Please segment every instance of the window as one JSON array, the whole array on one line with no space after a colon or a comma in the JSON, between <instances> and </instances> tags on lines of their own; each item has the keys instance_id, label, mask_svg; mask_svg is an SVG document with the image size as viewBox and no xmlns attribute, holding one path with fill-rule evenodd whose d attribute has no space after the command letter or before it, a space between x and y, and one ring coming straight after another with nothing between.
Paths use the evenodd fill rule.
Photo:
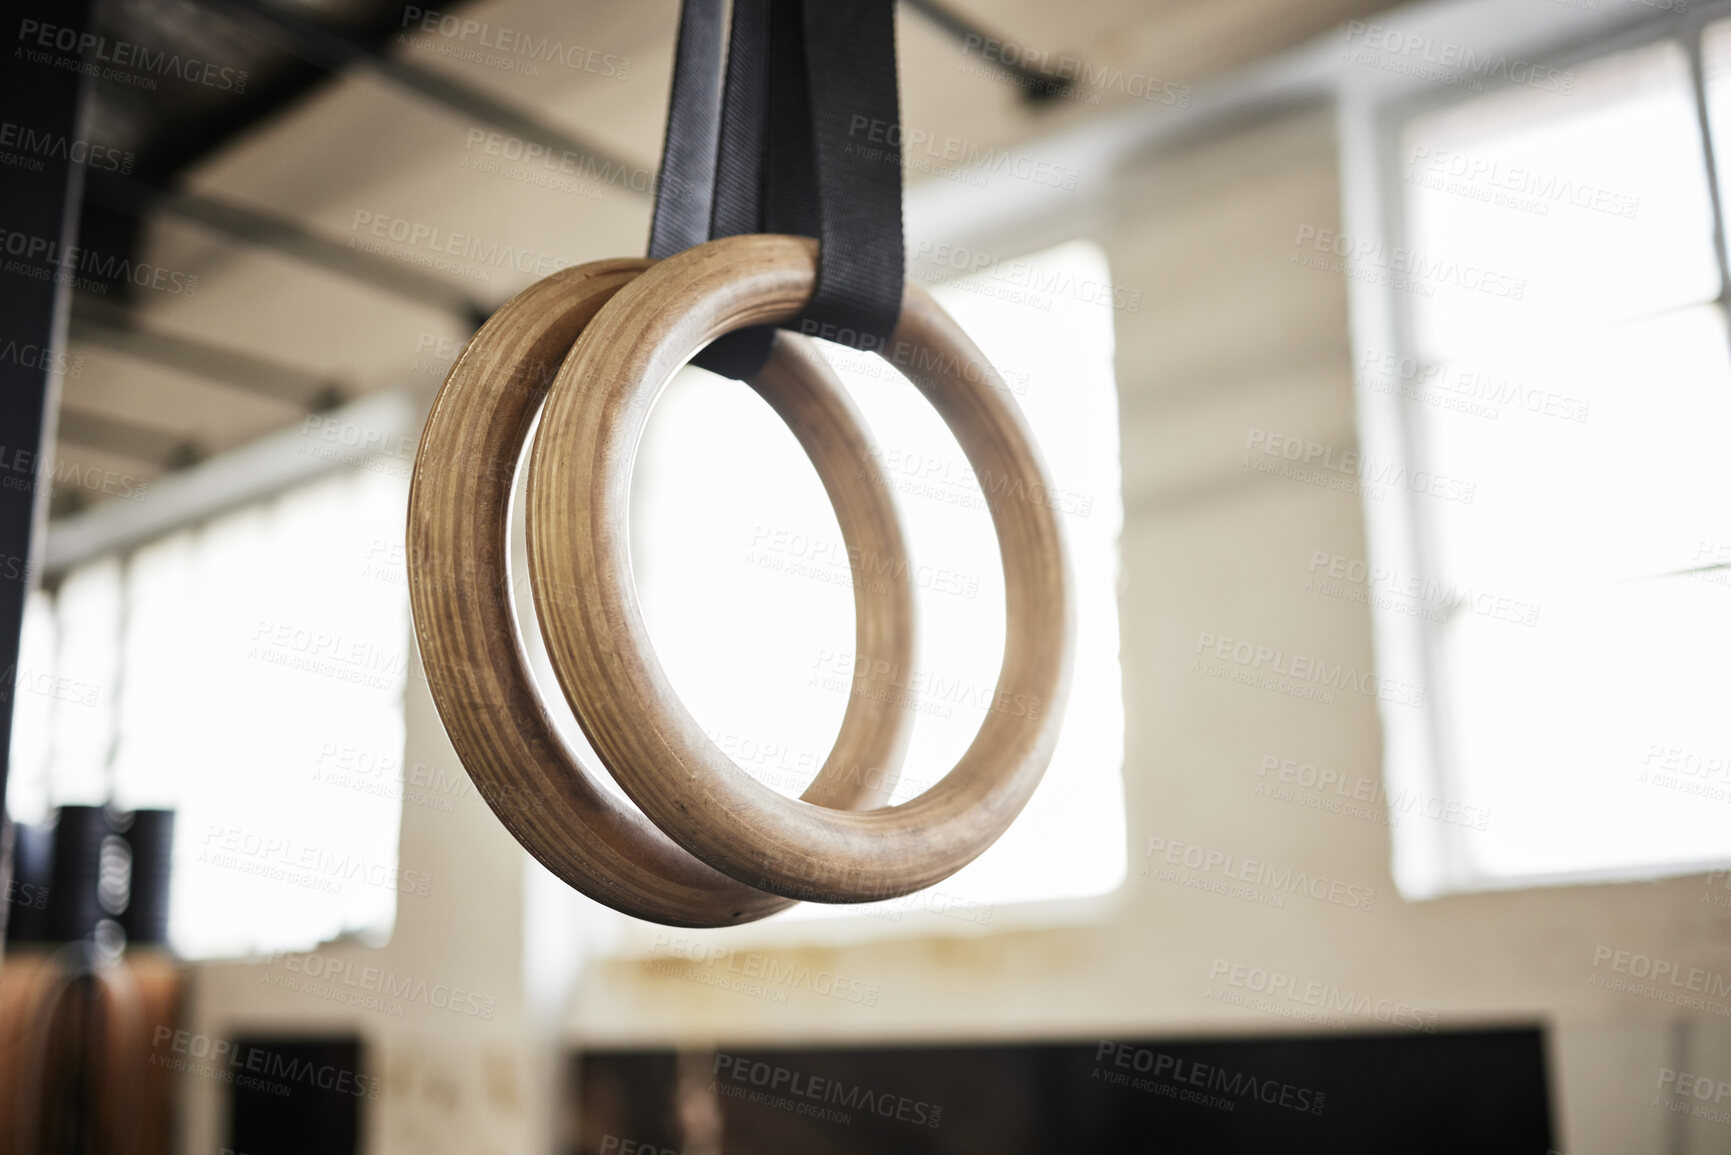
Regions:
<instances>
[{"instance_id":1,"label":"window","mask_svg":"<svg viewBox=\"0 0 1731 1155\"><path fill-rule=\"evenodd\" d=\"M792 434L745 387L688 369L658 401L639 456L631 533L637 588L659 657L692 714L741 768L785 794L798 796L826 757L846 704L847 678L830 676L850 660L854 636L852 573L829 502ZM798 918L925 911L981 923L1001 904L1077 898L1116 890L1126 870L1117 607L1117 543L1122 521L1110 280L1102 250L1079 240L942 286L935 293L998 368L1031 425L1052 476L1071 551L1079 613L1076 675L1061 740L1042 786L1008 833L976 862L923 895L865 907L798 906ZM980 488L944 424L916 390L878 358L826 344L827 354L866 416L878 448L863 470L895 491L912 557L918 616L917 670L941 674L944 690L915 694L916 728L894 801L910 798L947 772L979 729L1002 655L1004 620L1002 569Z\"/></svg>"},{"instance_id":2,"label":"window","mask_svg":"<svg viewBox=\"0 0 1731 1155\"><path fill-rule=\"evenodd\" d=\"M409 896L430 882L397 869L397 836L404 774L403 690L410 661L407 595L401 545L407 477L353 469L162 539L127 556L84 563L31 602L20 668L9 807L19 822L41 822L55 805L114 803L123 809L166 805L176 811L170 910L170 942L183 956L202 958L307 948L345 933L388 935L400 890Z\"/></svg>"},{"instance_id":3,"label":"window","mask_svg":"<svg viewBox=\"0 0 1731 1155\"><path fill-rule=\"evenodd\" d=\"M1731 428L1731 344L1710 155L1698 108L1708 108L1720 142L1731 140L1731 24L1668 25L1566 66L1567 86L1518 86L1405 107L1385 139L1386 232L1404 276L1379 289L1390 323L1358 326L1357 379L1365 460L1390 463L1399 500L1365 505L1372 553L1366 572L1382 663L1406 667L1429 690L1425 709L1384 708L1390 801L1395 812L1396 878L1407 893L1682 873L1731 859L1731 536L1723 447ZM1691 55L1700 50L1706 91L1699 92ZM1420 801L1418 813L1400 814L1402 799Z\"/></svg>"}]
</instances>

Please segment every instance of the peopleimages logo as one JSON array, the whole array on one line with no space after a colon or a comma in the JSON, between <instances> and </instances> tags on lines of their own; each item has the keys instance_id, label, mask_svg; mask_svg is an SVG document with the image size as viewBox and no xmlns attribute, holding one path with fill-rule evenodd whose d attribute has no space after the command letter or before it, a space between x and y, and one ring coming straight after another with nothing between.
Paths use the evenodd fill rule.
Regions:
<instances>
[{"instance_id":1,"label":"peopleimages logo","mask_svg":"<svg viewBox=\"0 0 1731 1155\"><path fill-rule=\"evenodd\" d=\"M1717 1104L1731 1098L1731 1082L1704 1075L1681 1072L1671 1068L1660 1068L1657 1089L1670 1091L1675 1094L1705 1101L1710 1099Z\"/></svg>"},{"instance_id":2,"label":"peopleimages logo","mask_svg":"<svg viewBox=\"0 0 1731 1155\"><path fill-rule=\"evenodd\" d=\"M155 1029L149 1063L175 1071L202 1075L239 1086L256 1087L287 1098L294 1084L377 1100L383 1087L378 1079L346 1069L289 1057L261 1046L244 1046L222 1039L159 1025Z\"/></svg>"},{"instance_id":3,"label":"peopleimages logo","mask_svg":"<svg viewBox=\"0 0 1731 1155\"><path fill-rule=\"evenodd\" d=\"M1130 312L1137 312L1143 297L1143 290L1113 285L1110 280L1082 276L1066 271L1042 267L1039 263L1020 259L1005 259L991 253L966 247L921 240L909 246L908 263L942 271L962 274L974 279L972 285L965 280L959 287L973 291L993 286L1026 291L1045 303L1058 298Z\"/></svg>"},{"instance_id":4,"label":"peopleimages logo","mask_svg":"<svg viewBox=\"0 0 1731 1155\"><path fill-rule=\"evenodd\" d=\"M48 897L47 888L31 883L21 883L15 880L11 880L6 883L5 894L5 902L38 910L45 910Z\"/></svg>"},{"instance_id":5,"label":"peopleimages logo","mask_svg":"<svg viewBox=\"0 0 1731 1155\"><path fill-rule=\"evenodd\" d=\"M1368 389L1426 403L1434 407L1495 420L1503 410L1517 410L1584 424L1589 414L1591 401L1521 385L1504 374L1494 373L1459 364L1441 364L1390 352L1371 349L1360 358L1358 381Z\"/></svg>"},{"instance_id":6,"label":"peopleimages logo","mask_svg":"<svg viewBox=\"0 0 1731 1155\"><path fill-rule=\"evenodd\" d=\"M1642 765L1647 768L1692 777L1718 778L1731 785L1731 751L1714 754L1706 754L1676 745L1651 742ZM1723 874L1722 870L1711 873Z\"/></svg>"},{"instance_id":7,"label":"peopleimages logo","mask_svg":"<svg viewBox=\"0 0 1731 1155\"><path fill-rule=\"evenodd\" d=\"M1188 107L1193 86L1163 80L1115 66L1094 65L1075 55L1028 49L1013 43L970 33L964 40L964 52L1020 72L1009 77L1012 84L1035 89L1065 86L1083 103L1099 103L1099 91L1114 92L1131 98L1183 108ZM1026 73L1038 74L1038 80Z\"/></svg>"},{"instance_id":8,"label":"peopleimages logo","mask_svg":"<svg viewBox=\"0 0 1731 1155\"><path fill-rule=\"evenodd\" d=\"M837 1107L935 1129L942 1123L943 1107L903 1095L880 1091L741 1056L717 1052L712 1070L719 1093L798 1114L846 1124L852 1120ZM760 1088L760 1093L747 1092L746 1087Z\"/></svg>"},{"instance_id":9,"label":"peopleimages logo","mask_svg":"<svg viewBox=\"0 0 1731 1155\"><path fill-rule=\"evenodd\" d=\"M731 973L752 981L760 988L766 985L778 994L785 990L805 990L849 1003L876 1006L879 995L878 984L789 961L761 952L742 952L708 943L697 939L657 932L651 944L651 955L656 956L648 965L649 972L689 978L676 972L680 965L695 966L722 977Z\"/></svg>"},{"instance_id":10,"label":"peopleimages logo","mask_svg":"<svg viewBox=\"0 0 1731 1155\"><path fill-rule=\"evenodd\" d=\"M1498 159L1416 144L1410 156L1407 183L1436 190L1471 195L1478 199L1537 211L1537 215L1547 215L1551 204L1561 204L1631 220L1638 215L1641 198L1524 165L1509 165Z\"/></svg>"},{"instance_id":11,"label":"peopleimages logo","mask_svg":"<svg viewBox=\"0 0 1731 1155\"><path fill-rule=\"evenodd\" d=\"M342 959L329 958L316 953L278 952L271 957L273 964L280 960L285 971L299 977L278 984L337 1001L366 1006L378 1000L367 1000L366 994L385 999L420 1004L457 1015L492 1020L496 1013L497 999L442 982L429 982L423 978L399 974L389 969ZM392 1012L402 1015L399 1007Z\"/></svg>"},{"instance_id":12,"label":"peopleimages logo","mask_svg":"<svg viewBox=\"0 0 1731 1155\"><path fill-rule=\"evenodd\" d=\"M1261 759L1258 777L1267 778L1272 774L1276 783L1312 792L1314 797L1300 803L1327 812L1343 812L1355 817L1372 814L1392 825L1397 825L1400 818L1413 814L1435 821L1482 830L1489 828L1490 810L1406 789L1393 795L1387 794L1383 781L1360 775L1351 780L1340 771L1270 754ZM1290 789L1275 786L1267 790L1268 795L1284 801L1299 801L1303 796ZM1369 804L1361 809L1351 806L1356 802ZM1264 787L1258 786L1257 793L1264 793Z\"/></svg>"},{"instance_id":13,"label":"peopleimages logo","mask_svg":"<svg viewBox=\"0 0 1731 1155\"><path fill-rule=\"evenodd\" d=\"M54 373L75 377L81 376L83 371L83 355L70 356L63 350L52 350L45 346L8 339L0 347L0 362L12 363L28 369L42 369Z\"/></svg>"},{"instance_id":14,"label":"peopleimages logo","mask_svg":"<svg viewBox=\"0 0 1731 1155\"><path fill-rule=\"evenodd\" d=\"M844 540L758 524L751 539L746 560L800 576L811 576L822 580L826 573L840 579L839 584L857 583L877 593L888 588L891 582L899 584L911 580L914 587L971 599L977 596L980 577L924 563L911 565L906 557L883 555L877 551L849 544Z\"/></svg>"},{"instance_id":15,"label":"peopleimages logo","mask_svg":"<svg viewBox=\"0 0 1731 1155\"><path fill-rule=\"evenodd\" d=\"M473 46L521 58L522 67L511 69L533 76L540 75L534 63L558 63L571 70L587 72L607 78L625 80L629 74L632 62L629 58L577 44L569 44L554 38L409 4L404 8L401 28L441 37L454 45ZM442 52L460 59L472 59L462 53ZM399 34L399 43L409 39L406 31Z\"/></svg>"},{"instance_id":16,"label":"peopleimages logo","mask_svg":"<svg viewBox=\"0 0 1731 1155\"><path fill-rule=\"evenodd\" d=\"M350 247L366 252L396 257L422 266L470 275L481 274L481 279L489 280L484 268L505 269L545 276L570 265L572 261L547 253L521 248L427 223L364 210L356 210L351 226ZM400 255L370 238L386 240L423 252Z\"/></svg>"},{"instance_id":17,"label":"peopleimages logo","mask_svg":"<svg viewBox=\"0 0 1731 1155\"><path fill-rule=\"evenodd\" d=\"M993 510L1006 501L1026 502L1075 517L1091 516L1094 496L1035 480L1031 485L1023 474L975 469L967 460L900 447L872 444L858 478L913 496L920 496L963 507Z\"/></svg>"},{"instance_id":18,"label":"peopleimages logo","mask_svg":"<svg viewBox=\"0 0 1731 1155\"><path fill-rule=\"evenodd\" d=\"M1220 1066L1185 1059L1166 1053L1101 1039L1096 1052L1096 1062L1107 1061L1119 1070L1148 1075L1149 1079L1131 1081L1117 1072L1096 1068L1093 1077L1146 1090L1159 1089L1145 1084L1164 1083L1216 1091L1240 1101L1248 1099L1298 1112L1319 1115L1323 1113L1326 1096L1322 1093L1269 1078L1261 1078L1243 1073L1232 1073ZM1228 1108L1237 1105L1229 1101Z\"/></svg>"},{"instance_id":19,"label":"peopleimages logo","mask_svg":"<svg viewBox=\"0 0 1731 1155\"><path fill-rule=\"evenodd\" d=\"M198 861L290 882L314 882L329 893L340 893L340 883L355 882L423 897L430 893L431 875L412 870L402 870L394 864L370 860L346 850L339 852L319 845L299 844L289 839L257 833L238 826L209 823Z\"/></svg>"},{"instance_id":20,"label":"peopleimages logo","mask_svg":"<svg viewBox=\"0 0 1731 1155\"><path fill-rule=\"evenodd\" d=\"M1330 689L1347 690L1394 704L1416 707L1424 705L1426 694L1423 687L1371 671L1360 671L1345 662L1330 663L1325 659L1266 645L1221 636L1200 631L1193 652L1198 657L1191 667L1217 677L1259 686L1270 676L1290 680L1271 684L1268 688L1294 687L1316 693L1296 694L1332 703L1332 697L1321 697Z\"/></svg>"},{"instance_id":21,"label":"peopleimages logo","mask_svg":"<svg viewBox=\"0 0 1731 1155\"><path fill-rule=\"evenodd\" d=\"M1527 279L1452 257L1436 257L1411 249L1389 246L1374 238L1360 237L1306 224L1299 227L1294 244L1301 250L1307 247L1336 261L1319 260L1302 251L1293 254L1292 262L1430 295L1440 285L1480 292L1498 298L1516 301L1524 300Z\"/></svg>"},{"instance_id":22,"label":"peopleimages logo","mask_svg":"<svg viewBox=\"0 0 1731 1155\"><path fill-rule=\"evenodd\" d=\"M43 280L80 274L97 279L87 287L104 294L108 283L124 281L133 285L187 298L196 297L199 276L123 257L102 254L90 248L64 245L58 240L0 227L0 253L19 260L6 263L5 270Z\"/></svg>"},{"instance_id":23,"label":"peopleimages logo","mask_svg":"<svg viewBox=\"0 0 1731 1155\"><path fill-rule=\"evenodd\" d=\"M1612 973L1646 981L1656 987L1665 987L1718 999L1731 997L1731 977L1697 967L1684 967L1674 961L1601 944L1594 948L1593 968L1604 966ZM1600 984L1611 987L1615 984L1608 982Z\"/></svg>"},{"instance_id":24,"label":"peopleimages logo","mask_svg":"<svg viewBox=\"0 0 1731 1155\"><path fill-rule=\"evenodd\" d=\"M465 158L461 166L485 172L501 172L497 165L488 165L487 160L512 162L526 170L539 169L546 174L573 177L605 186L613 186L641 193L655 192L664 199L683 195L690 186L664 177L659 183L655 172L641 167L603 159L591 154L559 149L507 133L477 128L468 130L465 140ZM580 191L574 187L563 191Z\"/></svg>"},{"instance_id":25,"label":"peopleimages logo","mask_svg":"<svg viewBox=\"0 0 1731 1155\"><path fill-rule=\"evenodd\" d=\"M1434 1034L1439 1020L1437 1013L1406 1002L1340 988L1335 984L1307 980L1279 971L1217 958L1211 963L1210 984L1223 984L1224 988L1208 996L1218 1001L1291 1017L1308 1017L1287 1012L1293 1004L1331 1016L1355 1015L1392 1025ZM1344 1025L1343 1017L1330 1025Z\"/></svg>"},{"instance_id":26,"label":"peopleimages logo","mask_svg":"<svg viewBox=\"0 0 1731 1155\"><path fill-rule=\"evenodd\" d=\"M864 155L871 159L877 150L892 156L891 150L901 150L905 161L915 165L922 158L996 175L1007 175L1037 184L1066 189L1078 188L1081 173L1077 168L1025 153L989 147L963 138L937 135L927 130L905 127L898 123L857 114L850 119L848 135L854 139L846 147L850 155Z\"/></svg>"},{"instance_id":27,"label":"peopleimages logo","mask_svg":"<svg viewBox=\"0 0 1731 1155\"><path fill-rule=\"evenodd\" d=\"M1661 1067L1658 1076L1657 1091L1651 1105L1670 1112L1721 1124L1731 1123L1731 1088L1731 1083L1722 1078Z\"/></svg>"},{"instance_id":28,"label":"peopleimages logo","mask_svg":"<svg viewBox=\"0 0 1731 1155\"><path fill-rule=\"evenodd\" d=\"M900 664L821 647L813 664L815 671L806 684L873 699L906 701L917 711L922 705L948 708L957 704L1018 717L1040 717L1045 705L1037 696L999 688L998 682L986 683L958 676L949 678L939 671L907 667ZM868 685L855 687L853 680L864 680ZM949 717L939 709L931 711Z\"/></svg>"},{"instance_id":29,"label":"peopleimages logo","mask_svg":"<svg viewBox=\"0 0 1731 1155\"><path fill-rule=\"evenodd\" d=\"M39 478L38 471L47 463L38 451L0 445L0 488L26 490L33 490L45 480L54 485L73 485L91 492L138 501L145 497L150 482L91 466L82 467L72 458L55 460L48 478Z\"/></svg>"},{"instance_id":30,"label":"peopleimages logo","mask_svg":"<svg viewBox=\"0 0 1731 1155\"><path fill-rule=\"evenodd\" d=\"M62 60L71 60L82 72L108 77L117 70L140 74L172 75L186 82L238 93L245 93L249 72L163 50L153 50L141 44L106 37L74 28L26 19L20 22L17 39L25 46L17 51L32 62L59 65ZM47 55L51 51L66 53L66 57L57 60ZM153 80L146 87L154 88Z\"/></svg>"},{"instance_id":31,"label":"peopleimages logo","mask_svg":"<svg viewBox=\"0 0 1731 1155\"><path fill-rule=\"evenodd\" d=\"M1387 488L1405 488L1411 492L1472 505L1477 493L1477 482L1431 470L1411 469L1399 462L1374 458L1353 449L1342 449L1303 438L1252 427L1247 434L1241 466L1269 474L1380 499Z\"/></svg>"},{"instance_id":32,"label":"peopleimages logo","mask_svg":"<svg viewBox=\"0 0 1731 1155\"><path fill-rule=\"evenodd\" d=\"M650 1141L641 1141L623 1137L609 1133L604 1136L599 1149L600 1155L683 1155L678 1149L662 1147Z\"/></svg>"},{"instance_id":33,"label":"peopleimages logo","mask_svg":"<svg viewBox=\"0 0 1731 1155\"><path fill-rule=\"evenodd\" d=\"M1341 583L1358 591L1355 597L1349 592L1346 600L1374 603L1380 608L1401 608L1401 603L1374 596L1382 593L1411 605L1435 609L1436 615L1407 613L1411 616L1423 616L1441 622L1462 611L1486 618L1531 627L1537 624L1541 606L1466 585L1436 581L1417 574L1408 574L1393 566L1379 565L1318 549L1313 551L1304 588L1330 596L1342 596Z\"/></svg>"},{"instance_id":34,"label":"peopleimages logo","mask_svg":"<svg viewBox=\"0 0 1731 1155\"><path fill-rule=\"evenodd\" d=\"M29 667L11 663L0 674L0 703L8 701L12 690L48 697L58 701L93 708L99 700L100 690L96 684L62 674L44 670L34 670Z\"/></svg>"},{"instance_id":35,"label":"peopleimages logo","mask_svg":"<svg viewBox=\"0 0 1731 1155\"><path fill-rule=\"evenodd\" d=\"M260 619L246 656L267 663L390 692L399 692L402 681L410 671L410 652L386 648L364 639L355 639L317 629Z\"/></svg>"},{"instance_id":36,"label":"peopleimages logo","mask_svg":"<svg viewBox=\"0 0 1731 1155\"><path fill-rule=\"evenodd\" d=\"M1144 856L1151 863L1156 861L1234 882L1240 882L1285 895L1301 894L1316 900L1355 909L1372 910L1375 902L1374 887L1361 886L1252 858L1245 858L1217 849L1149 835Z\"/></svg>"},{"instance_id":37,"label":"peopleimages logo","mask_svg":"<svg viewBox=\"0 0 1731 1155\"><path fill-rule=\"evenodd\" d=\"M0 162L38 172L44 171L46 159L64 160L100 171L131 174L135 159L134 153L70 137L48 130L41 130L9 121L0 121L0 149L17 151L0 151Z\"/></svg>"}]
</instances>

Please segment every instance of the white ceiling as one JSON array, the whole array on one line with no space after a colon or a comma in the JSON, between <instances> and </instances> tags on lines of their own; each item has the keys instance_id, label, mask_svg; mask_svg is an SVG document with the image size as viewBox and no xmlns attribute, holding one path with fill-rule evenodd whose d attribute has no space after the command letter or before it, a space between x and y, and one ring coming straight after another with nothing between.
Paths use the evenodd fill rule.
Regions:
<instances>
[{"instance_id":1,"label":"white ceiling","mask_svg":"<svg viewBox=\"0 0 1731 1155\"><path fill-rule=\"evenodd\" d=\"M541 170L486 155L470 134L491 130L369 73L355 72L335 79L235 141L189 176L192 190L284 217L342 245L380 245L385 259L406 264L433 256L427 247L375 239L359 222L391 218L540 256L545 268L643 251L649 211L647 195L568 177L570 189L542 188L519 179ZM1137 102L1125 89L1147 83L1195 84L1311 38L1355 15L1386 6L1376 0L1090 0L1061 4L1022 0L949 0L953 10L1021 47L1079 57L1108 78L1070 98L1035 107L948 34L905 6L899 13L898 47L905 125L930 140L979 149L1012 147ZM326 379L346 396L407 384L436 385L446 361L429 355L469 331L463 319L279 253L249 246L167 217L151 228L147 259L167 269L199 277L195 295L141 291L137 322L151 330L268 358ZM659 155L677 0L552 5L534 0L493 0L461 9L464 18L578 44L629 62L622 77L542 61L533 76L497 66L511 55L410 29L396 53L488 93L651 174ZM208 455L300 421L304 409L108 350L74 343L79 371L64 382L61 459L146 479L162 473L164 443L186 442ZM486 306L497 305L539 274L469 264L435 272ZM74 434L103 417L126 421L139 435L95 450ZM911 156L909 183L929 178L940 158ZM474 48L483 59L456 59L451 49ZM505 172L479 171L471 163L491 160Z\"/></svg>"}]
</instances>

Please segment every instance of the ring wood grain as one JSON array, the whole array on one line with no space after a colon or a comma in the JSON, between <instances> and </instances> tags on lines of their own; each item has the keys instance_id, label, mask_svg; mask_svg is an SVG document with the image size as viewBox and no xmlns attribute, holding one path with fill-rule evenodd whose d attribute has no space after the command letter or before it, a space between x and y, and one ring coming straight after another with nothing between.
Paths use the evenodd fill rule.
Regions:
<instances>
[{"instance_id":1,"label":"ring wood grain","mask_svg":"<svg viewBox=\"0 0 1731 1155\"><path fill-rule=\"evenodd\" d=\"M744 885L693 858L587 771L558 733L536 690L513 609L509 580L508 515L513 476L536 414L560 363L596 311L651 264L643 259L584 264L546 278L509 301L480 329L453 366L434 403L418 450L409 502L407 564L414 621L433 697L456 751L482 796L517 840L554 874L600 902L636 917L677 926L722 926L755 920L790 905L790 901ZM802 338L781 334L769 364L751 384L792 428L831 494L846 544L897 559L906 553L894 502L853 477L870 441L861 416L829 368ZM899 771L912 721L904 704L856 697L849 702L834 749L804 797L816 805L883 806ZM858 648L889 662L912 660L914 593L905 579L859 584L855 591ZM570 614L557 600L540 611Z\"/></svg>"},{"instance_id":2,"label":"ring wood grain","mask_svg":"<svg viewBox=\"0 0 1731 1155\"><path fill-rule=\"evenodd\" d=\"M986 489L1006 573L1006 648L994 696L977 737L948 776L914 800L866 813L836 811L782 796L753 780L718 750L675 695L651 647L634 591L628 556L627 517L634 454L652 404L673 372L702 344L741 326L788 321L799 314L815 283L816 243L803 238L757 235L714 240L663 260L624 289L594 318L563 364L551 388L531 457L527 519L531 580L540 624L560 685L603 764L651 819L692 854L744 883L790 897L830 902L863 902L897 897L935 883L977 857L1006 829L1036 788L1056 744L1070 675L1073 623L1064 546L1047 475L1008 390L959 327L922 291L911 284L886 358L908 375L946 421ZM866 689L872 698L906 701L906 693L881 682ZM855 475L881 486L863 455Z\"/></svg>"}]
</instances>

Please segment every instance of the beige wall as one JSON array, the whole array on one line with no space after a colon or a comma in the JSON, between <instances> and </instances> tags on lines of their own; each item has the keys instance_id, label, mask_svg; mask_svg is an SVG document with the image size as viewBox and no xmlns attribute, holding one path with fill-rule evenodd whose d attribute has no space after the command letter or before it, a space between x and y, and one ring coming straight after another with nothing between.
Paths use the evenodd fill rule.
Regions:
<instances>
[{"instance_id":1,"label":"beige wall","mask_svg":"<svg viewBox=\"0 0 1731 1155\"><path fill-rule=\"evenodd\" d=\"M466 793L449 812L414 804L403 806L400 866L430 875L428 895L399 895L395 933L382 949L348 942L323 947L312 956L291 956L267 962L207 964L196 967L187 1029L213 1039L232 1039L236 1034L359 1034L367 1047L368 1075L380 1081L380 1094L366 1103L366 1152L501 1155L548 1149L548 1094L553 1058L538 1051L542 1037L526 1020L521 977L523 852L475 794ZM183 1155L217 1155L227 1138L226 1086L205 1077L183 1080ZM408 687L405 766L459 767L422 677L412 676ZM378 967L423 996L389 1001L404 1013L338 1002L331 994L363 990L363 967ZM464 992L457 1012L431 1004L454 1001L440 990ZM330 966L352 966L347 982L327 977Z\"/></svg>"},{"instance_id":2,"label":"beige wall","mask_svg":"<svg viewBox=\"0 0 1731 1155\"><path fill-rule=\"evenodd\" d=\"M1272 754L1375 778L1382 742L1375 701L1343 692L1333 704L1302 700L1209 677L1192 666L1199 633L1242 638L1371 669L1370 621L1364 608L1302 588L1313 550L1365 557L1358 497L1255 473L1241 465L1248 431L1259 428L1350 447L1354 434L1345 282L1289 261L1300 225L1337 226L1340 207L1332 111L1308 106L1145 156L1117 173L1097 210L1021 234L1045 240L1081 220L1110 253L1118 283L1143 292L1140 308L1117 316L1126 518L1121 599L1131 877L1114 899L1052 929L1006 929L777 952L774 956L876 985L875 1007L797 989L780 1002L709 986L699 965L652 974L642 959L598 962L584 970L562 1025L526 1011L521 991L522 854L472 797L451 814L405 808L402 865L434 876L432 895L402 901L396 938L380 951L351 945L325 951L485 992L499 1001L491 1023L420 1007L398 1020L274 986L257 966L202 967L195 997L195 1028L221 1036L247 1025L357 1024L378 1050L386 1083L369 1149L383 1154L541 1149L554 1030L570 1045L985 1038L1084 1039L1316 1029L1300 1021L1219 1001L1218 963L1262 968L1438 1015L1441 1024L1548 1023L1564 1150L1572 1154L1724 1150L1731 1130L1670 1116L1651 1104L1660 1065L1731 1073L1731 1022L1678 1013L1658 1002L1593 986L1596 945L1731 973L1725 911L1704 905L1701 877L1627 886L1560 888L1403 903L1390 882L1388 827L1265 797L1257 767ZM1375 893L1369 910L1293 896L1279 910L1142 875L1149 838L1167 839L1287 866ZM411 682L409 763L456 764L419 680ZM193 1085L187 1153L217 1149L216 1087ZM709 938L744 950L763 938L749 928ZM1349 1029L1400 1029L1361 1015Z\"/></svg>"},{"instance_id":3,"label":"beige wall","mask_svg":"<svg viewBox=\"0 0 1731 1155\"><path fill-rule=\"evenodd\" d=\"M1346 693L1328 705L1214 679L1192 669L1199 632L1247 640L1373 669L1369 617L1363 607L1303 590L1312 550L1366 557L1359 498L1243 469L1247 433L1261 428L1347 448L1355 442L1346 288L1342 278L1290 263L1299 226L1339 227L1340 209L1332 111L1313 106L1154 153L1116 175L1098 226L1118 283L1144 293L1138 311L1120 313L1117 332L1126 517L1121 605L1132 875L1115 903L1091 926L808 951L809 961L880 986L875 1008L795 991L786 1006L702 985L695 964L684 977L651 975L640 962L610 962L585 976L569 1025L574 1040L706 1043L717 1040L1008 1037L1080 1038L1307 1029L1304 1023L1216 1001L1215 960L1258 967L1435 1012L1443 1025L1544 1022L1560 1026L1555 1066L1569 1153L1659 1151L1666 1115L1649 1105L1674 1016L1663 1005L1590 986L1596 943L1724 972L1731 969L1725 918L1703 905L1700 877L1644 885L1562 888L1404 903L1391 885L1387 826L1259 796L1261 759L1272 754L1376 778L1382 742L1375 701ZM1370 911L1297 897L1278 910L1141 875L1151 837L1288 866L1375 892ZM1694 1046L1724 1050L1731 1023L1697 1024ZM748 943L749 930L711 936Z\"/></svg>"}]
</instances>

